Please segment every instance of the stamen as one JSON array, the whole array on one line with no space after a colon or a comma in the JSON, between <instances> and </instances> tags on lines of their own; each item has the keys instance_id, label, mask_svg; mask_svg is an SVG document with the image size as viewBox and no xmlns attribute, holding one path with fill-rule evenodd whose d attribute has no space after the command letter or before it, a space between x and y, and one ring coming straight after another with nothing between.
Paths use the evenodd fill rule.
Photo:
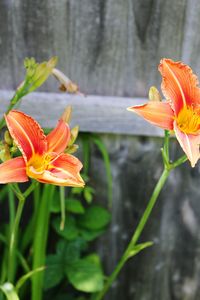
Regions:
<instances>
[{"instance_id":1,"label":"stamen","mask_svg":"<svg viewBox=\"0 0 200 300\"><path fill-rule=\"evenodd\" d=\"M196 134L199 132L200 128L200 118L199 109L195 109L191 106L192 107L184 107L179 113L177 118L176 119L179 129L183 132L187 134Z\"/></svg>"}]
</instances>

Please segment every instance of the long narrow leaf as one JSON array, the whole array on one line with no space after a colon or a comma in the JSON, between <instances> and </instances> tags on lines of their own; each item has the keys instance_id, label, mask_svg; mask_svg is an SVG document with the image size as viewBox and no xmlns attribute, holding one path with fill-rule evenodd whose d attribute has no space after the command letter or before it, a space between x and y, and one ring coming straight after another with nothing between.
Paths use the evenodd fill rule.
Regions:
<instances>
[{"instance_id":1,"label":"long narrow leaf","mask_svg":"<svg viewBox=\"0 0 200 300\"><path fill-rule=\"evenodd\" d=\"M89 167L90 153L90 135L85 133L84 133L82 134L81 135L82 142L83 148L83 167L84 165L83 170L84 174L88 176Z\"/></svg>"},{"instance_id":2,"label":"long narrow leaf","mask_svg":"<svg viewBox=\"0 0 200 300\"><path fill-rule=\"evenodd\" d=\"M107 178L108 190L108 203L110 208L112 205L112 196L113 198L112 189L113 185L112 181L112 177L111 166L109 155L105 145L102 141L99 136L93 134L92 136L92 140L96 145L101 153L104 161L106 173Z\"/></svg>"},{"instance_id":3,"label":"long narrow leaf","mask_svg":"<svg viewBox=\"0 0 200 300\"><path fill-rule=\"evenodd\" d=\"M43 193L38 210L38 214L36 227L33 246L33 269L37 269L45 264L46 256L46 250L49 226L50 210L51 201L54 194L55 188L55 186L49 185L45 185L43 189ZM43 280L44 274L40 272L40 273L35 274L32 278L32 300L42 300L42 294Z\"/></svg>"},{"instance_id":4,"label":"long narrow leaf","mask_svg":"<svg viewBox=\"0 0 200 300\"><path fill-rule=\"evenodd\" d=\"M16 286L16 290L19 291L19 290L24 283L35 274L38 272L44 271L45 269L45 267L41 267L39 268L38 268L29 272L21 277L17 282Z\"/></svg>"}]
</instances>

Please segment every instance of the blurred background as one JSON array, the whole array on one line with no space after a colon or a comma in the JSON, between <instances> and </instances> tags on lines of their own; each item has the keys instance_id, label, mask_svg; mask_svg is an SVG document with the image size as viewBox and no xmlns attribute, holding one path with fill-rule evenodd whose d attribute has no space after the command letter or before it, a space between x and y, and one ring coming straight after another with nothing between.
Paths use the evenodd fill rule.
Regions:
<instances>
[{"instance_id":1,"label":"blurred background","mask_svg":"<svg viewBox=\"0 0 200 300\"><path fill-rule=\"evenodd\" d=\"M196 0L62 0L55 1L50 0L0 0L0 89L9 91L17 87L24 76L23 61L25 57L34 57L39 61L46 60L55 55L59 57L58 67L79 85L81 91L86 94L102 96L102 101L106 101L107 96L113 96L113 107L128 97L138 98L147 97L150 86L154 85L160 88L161 79L157 67L161 58L166 57L183 61L191 66L196 74L200 76L200 37L199 33L200 23L200 2ZM171 174L167 184L158 201L151 218L143 234L143 241L153 240L154 245L129 261L116 281L106 299L117 300L200 300L200 189L200 170L199 163L193 170L187 163ZM139 136L133 127L134 134L117 134L102 131L101 136L108 150L111 162L113 181L113 191L112 220L108 231L95 245L103 260L106 274L110 274L127 244L152 192L154 186L162 171L162 164L160 152L162 141L153 127L148 135L142 128ZM96 190L96 201L107 206L107 184L105 174L105 167L98 149L93 146L90 160L90 170L91 182ZM183 154L176 140L171 141L171 157L175 158ZM55 84L50 79L40 91L55 92Z\"/></svg>"}]
</instances>

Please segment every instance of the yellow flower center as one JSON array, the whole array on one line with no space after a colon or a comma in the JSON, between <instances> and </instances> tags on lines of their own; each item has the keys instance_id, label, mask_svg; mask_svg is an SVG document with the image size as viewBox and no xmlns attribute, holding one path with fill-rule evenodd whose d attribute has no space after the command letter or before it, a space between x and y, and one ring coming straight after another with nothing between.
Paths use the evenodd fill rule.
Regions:
<instances>
[{"instance_id":1,"label":"yellow flower center","mask_svg":"<svg viewBox=\"0 0 200 300\"><path fill-rule=\"evenodd\" d=\"M183 108L179 113L176 119L179 129L183 132L187 134L197 134L200 129L200 115L199 110L195 110L191 107L183 107Z\"/></svg>"},{"instance_id":2,"label":"yellow flower center","mask_svg":"<svg viewBox=\"0 0 200 300\"><path fill-rule=\"evenodd\" d=\"M28 176L34 178L36 178L38 173L38 175L43 173L48 167L49 164L52 159L52 155L47 153L48 154L46 154L42 156L35 154L28 162L26 170Z\"/></svg>"}]
</instances>

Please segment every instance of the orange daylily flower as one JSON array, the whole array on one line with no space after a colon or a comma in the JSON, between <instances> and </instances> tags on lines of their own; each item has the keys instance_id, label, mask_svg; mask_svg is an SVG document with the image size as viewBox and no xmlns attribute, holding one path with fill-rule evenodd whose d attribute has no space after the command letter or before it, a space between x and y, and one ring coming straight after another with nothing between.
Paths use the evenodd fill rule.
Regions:
<instances>
[{"instance_id":1,"label":"orange daylily flower","mask_svg":"<svg viewBox=\"0 0 200 300\"><path fill-rule=\"evenodd\" d=\"M70 139L70 129L63 119L60 119L55 129L45 136L43 131L39 124L34 119L20 111L12 110L5 118L10 134L21 152L22 156L11 159L1 164L0 165L0 183L19 182L24 182L28 181L28 177L34 178L40 182L63 186L69 186L80 187L84 186L84 182L80 175L80 171L82 167L82 163L74 156L64 153L64 151L67 146Z\"/></svg>"},{"instance_id":2,"label":"orange daylily flower","mask_svg":"<svg viewBox=\"0 0 200 300\"><path fill-rule=\"evenodd\" d=\"M128 108L128 110L135 112L151 123L164 129L169 130L174 130L176 137L191 163L193 168L200 157L199 144L200 146L200 91L198 79L196 75L194 75L190 67L180 62L175 62L170 59L162 59L158 68L162 76L162 83L161 88L163 93L167 100L162 102L154 102L150 101L146 104Z\"/></svg>"}]
</instances>

